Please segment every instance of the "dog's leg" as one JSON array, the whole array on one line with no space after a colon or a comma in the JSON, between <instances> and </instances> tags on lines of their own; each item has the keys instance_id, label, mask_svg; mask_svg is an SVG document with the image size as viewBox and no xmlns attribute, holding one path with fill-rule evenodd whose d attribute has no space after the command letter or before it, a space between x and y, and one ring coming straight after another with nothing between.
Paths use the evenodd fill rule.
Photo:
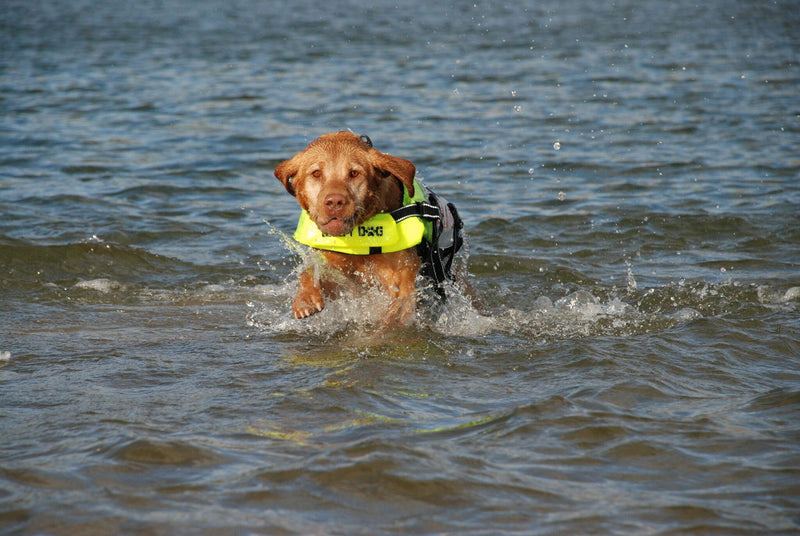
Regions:
<instances>
[{"instance_id":1,"label":"dog's leg","mask_svg":"<svg viewBox=\"0 0 800 536\"><path fill-rule=\"evenodd\" d=\"M405 327L410 326L413 322L416 310L416 295L413 290L410 294L394 297L387 310L387 313L383 320L384 327L395 327L393 326Z\"/></svg>"},{"instance_id":2,"label":"dog's leg","mask_svg":"<svg viewBox=\"0 0 800 536\"><path fill-rule=\"evenodd\" d=\"M416 254L410 250L406 250L398 252L387 254L377 258L374 265L375 275L392 300L384 318L384 325L389 326L409 326L413 321L416 310L416 290L415 286L416 276L419 270L420 260Z\"/></svg>"},{"instance_id":3,"label":"dog's leg","mask_svg":"<svg viewBox=\"0 0 800 536\"><path fill-rule=\"evenodd\" d=\"M310 268L302 273L299 278L298 289L293 302L292 309L295 318L300 319L305 318L323 310L324 306L324 300L317 281L312 272L315 268Z\"/></svg>"}]
</instances>

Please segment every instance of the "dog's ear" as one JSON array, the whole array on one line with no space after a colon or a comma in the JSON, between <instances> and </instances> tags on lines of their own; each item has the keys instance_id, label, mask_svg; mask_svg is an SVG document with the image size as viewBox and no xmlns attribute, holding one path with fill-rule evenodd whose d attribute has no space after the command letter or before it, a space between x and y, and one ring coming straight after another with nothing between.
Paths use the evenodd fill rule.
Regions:
<instances>
[{"instance_id":1,"label":"dog's ear","mask_svg":"<svg viewBox=\"0 0 800 536\"><path fill-rule=\"evenodd\" d=\"M286 189L291 195L296 196L295 190L292 184L293 177L299 172L299 166L297 156L296 156L288 160L281 162L276 168L274 172L275 176L283 183Z\"/></svg>"},{"instance_id":2,"label":"dog's ear","mask_svg":"<svg viewBox=\"0 0 800 536\"><path fill-rule=\"evenodd\" d=\"M375 153L372 158L374 167L386 174L391 174L400 180L406 187L411 197L414 197L414 180L416 170L414 164L407 160L375 151Z\"/></svg>"}]
</instances>

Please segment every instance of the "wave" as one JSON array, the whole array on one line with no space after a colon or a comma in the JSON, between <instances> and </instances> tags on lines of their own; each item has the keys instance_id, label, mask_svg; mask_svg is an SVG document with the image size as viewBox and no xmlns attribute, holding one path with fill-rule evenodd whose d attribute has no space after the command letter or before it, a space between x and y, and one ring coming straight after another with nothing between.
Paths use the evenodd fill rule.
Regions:
<instances>
[{"instance_id":1,"label":"wave","mask_svg":"<svg viewBox=\"0 0 800 536\"><path fill-rule=\"evenodd\" d=\"M800 287L785 281L740 283L730 278L720 281L678 279L662 284L639 285L634 277L635 266L627 264L625 273L616 278L622 285L608 285L564 263L542 272L528 260L508 255L477 255L470 278L474 293L455 285L448 289L449 298L443 305L419 307L415 325L396 335L381 329L383 312L388 306L388 299L377 289L327 302L324 311L301 321L290 316L298 266L293 260L273 262L260 258L248 263L208 266L194 264L133 247L93 240L61 245L39 245L4 239L0 241L0 267L4 293L18 300L99 304L191 304L241 306L245 324L275 337L306 338L347 347L383 347L384 351L401 341L425 341L432 337L505 338L511 343L535 344L578 337L633 336L672 328L704 317L758 315L773 307L796 308L800 302Z\"/></svg>"},{"instance_id":2,"label":"wave","mask_svg":"<svg viewBox=\"0 0 800 536\"><path fill-rule=\"evenodd\" d=\"M6 291L23 293L56 287L62 289L102 292L108 294L118 291L141 289L161 289L182 292L214 284L251 286L274 282L276 267L286 263L282 261L274 263L260 256L251 256L242 260L230 260L226 255L211 253L203 258L220 264L207 264L187 261L171 256L152 252L145 248L106 241L95 236L82 241L63 244L39 244L0 236L0 278ZM126 239L146 241L150 235L139 233Z\"/></svg>"},{"instance_id":3,"label":"wave","mask_svg":"<svg viewBox=\"0 0 800 536\"><path fill-rule=\"evenodd\" d=\"M58 245L39 245L20 241L0 240L0 267L8 285L23 288L37 287L47 283L70 287L82 279L110 279L121 283L144 282L152 283L189 272L192 266L178 260L151 253L143 249L106 242L94 238L83 242Z\"/></svg>"}]
</instances>

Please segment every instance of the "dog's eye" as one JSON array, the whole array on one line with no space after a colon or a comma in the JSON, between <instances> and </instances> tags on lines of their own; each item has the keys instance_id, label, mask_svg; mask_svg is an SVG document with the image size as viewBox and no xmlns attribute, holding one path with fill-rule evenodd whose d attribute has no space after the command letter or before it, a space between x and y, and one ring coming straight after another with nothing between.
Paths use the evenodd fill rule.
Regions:
<instances>
[{"instance_id":1,"label":"dog's eye","mask_svg":"<svg viewBox=\"0 0 800 536\"><path fill-rule=\"evenodd\" d=\"M357 170L351 170L349 173L349 177L351 178L355 178L359 176L360 172Z\"/></svg>"},{"instance_id":2,"label":"dog's eye","mask_svg":"<svg viewBox=\"0 0 800 536\"><path fill-rule=\"evenodd\" d=\"M318 170L318 169L311 172L311 176L315 178L320 178L322 174L321 175L321 170Z\"/></svg>"}]
</instances>

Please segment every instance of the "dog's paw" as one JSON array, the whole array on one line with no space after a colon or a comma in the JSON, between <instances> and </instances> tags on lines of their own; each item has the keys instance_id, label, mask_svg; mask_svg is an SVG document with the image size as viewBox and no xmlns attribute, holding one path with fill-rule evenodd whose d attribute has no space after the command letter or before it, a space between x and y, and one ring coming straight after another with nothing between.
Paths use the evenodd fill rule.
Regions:
<instances>
[{"instance_id":1,"label":"dog's paw","mask_svg":"<svg viewBox=\"0 0 800 536\"><path fill-rule=\"evenodd\" d=\"M324 306L324 302L321 294L317 293L304 294L298 293L295 298L292 307L293 314L296 319L303 319L323 310Z\"/></svg>"}]
</instances>

